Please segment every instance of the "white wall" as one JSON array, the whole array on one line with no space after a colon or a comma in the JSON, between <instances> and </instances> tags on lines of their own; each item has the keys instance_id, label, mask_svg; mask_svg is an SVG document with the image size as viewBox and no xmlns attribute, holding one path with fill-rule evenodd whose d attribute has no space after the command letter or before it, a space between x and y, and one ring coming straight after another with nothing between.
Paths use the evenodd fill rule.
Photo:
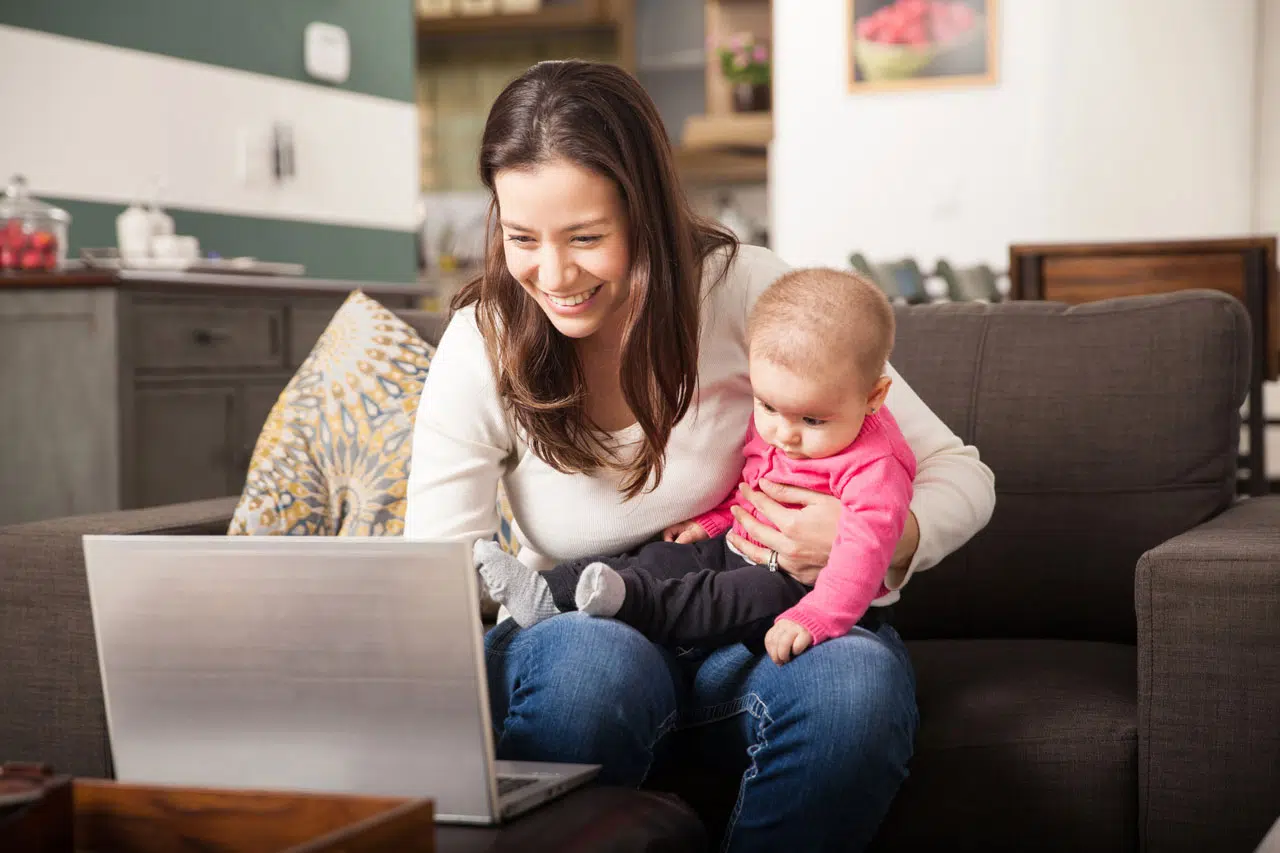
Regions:
<instances>
[{"instance_id":1,"label":"white wall","mask_svg":"<svg viewBox=\"0 0 1280 853\"><path fill-rule=\"evenodd\" d=\"M26 174L34 193L96 201L127 202L152 193L156 179L163 179L161 204L212 212L402 230L412 230L419 178L417 110L413 104L0 25L0 100L6 116L0 138L0 183L17 169ZM280 120L294 129L297 178L281 185L268 180L268 141L271 125ZM250 169L241 166L241 134L251 141Z\"/></svg>"},{"instance_id":2,"label":"white wall","mask_svg":"<svg viewBox=\"0 0 1280 853\"><path fill-rule=\"evenodd\" d=\"M1256 6L1252 0L1005 0L1001 4L1000 83L986 88L850 95L845 84L845 0L774 2L774 33L777 61L771 181L774 247L791 263L843 265L854 248L880 259L913 255L927 265L941 255L959 262L985 261L1004 268L1010 242L1158 238L1239 234L1251 230Z\"/></svg>"},{"instance_id":3,"label":"white wall","mask_svg":"<svg viewBox=\"0 0 1280 853\"><path fill-rule=\"evenodd\" d=\"M1260 95L1258 101L1258 174L1256 183L1257 199L1257 231L1269 234L1280 233L1280 0L1262 0L1262 13L1259 66L1260 80Z\"/></svg>"}]
</instances>

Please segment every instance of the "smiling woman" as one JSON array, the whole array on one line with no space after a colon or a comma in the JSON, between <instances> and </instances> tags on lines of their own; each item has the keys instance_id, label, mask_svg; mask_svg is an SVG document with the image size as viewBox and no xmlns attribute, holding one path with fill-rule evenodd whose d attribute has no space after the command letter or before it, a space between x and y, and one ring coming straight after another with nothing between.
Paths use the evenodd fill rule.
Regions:
<instances>
[{"instance_id":1,"label":"smiling woman","mask_svg":"<svg viewBox=\"0 0 1280 853\"><path fill-rule=\"evenodd\" d=\"M503 600L536 618L547 603L537 572L562 561L630 553L673 526L711 511L740 482L754 402L748 374L747 321L753 306L788 267L765 248L738 245L728 233L692 214L675 172L671 146L654 105L634 78L611 65L553 61L535 66L508 85L490 111L480 153L481 179L493 195L484 269L461 293L428 373L416 418L405 526L409 538L477 542L494 536L499 480L510 498L520 562L481 575L510 587ZM497 757L601 764L605 783L638 786L650 774L660 742L676 725L690 725L705 757L739 799L724 842L728 851L861 849L873 833L906 772L917 718L909 657L885 610L914 570L930 567L985 525L995 499L991 473L888 365L888 402L920 471L882 596L862 626L818 645L781 667L739 642L680 663L628 624L573 612L547 619L505 618L485 638ZM729 538L742 560L784 571L806 585L828 564L842 507L839 498L763 480L743 495L760 515L737 518L750 538ZM819 401L786 398L782 387L773 402L804 417L833 416Z\"/></svg>"},{"instance_id":2,"label":"smiling woman","mask_svg":"<svg viewBox=\"0 0 1280 853\"><path fill-rule=\"evenodd\" d=\"M655 106L630 74L611 66L572 62L545 62L501 94L493 106L481 141L480 178L493 195L491 238L483 276L458 294L454 308L473 305L492 363L498 367L499 391L534 454L562 473L619 472L627 498L661 482L668 439L691 404L697 379L697 342L704 261L716 249L737 250L731 234L694 214L680 187L669 142ZM623 460L612 445L611 434L634 425L638 433L635 449Z\"/></svg>"},{"instance_id":3,"label":"smiling woman","mask_svg":"<svg viewBox=\"0 0 1280 853\"><path fill-rule=\"evenodd\" d=\"M615 182L560 159L529 170L504 170L495 179L496 192L503 201L501 225L505 240L504 255L508 271L529 295L541 303L555 329L570 339L581 340L593 335L608 318L624 317L630 297L629 273L631 264L627 219Z\"/></svg>"}]
</instances>

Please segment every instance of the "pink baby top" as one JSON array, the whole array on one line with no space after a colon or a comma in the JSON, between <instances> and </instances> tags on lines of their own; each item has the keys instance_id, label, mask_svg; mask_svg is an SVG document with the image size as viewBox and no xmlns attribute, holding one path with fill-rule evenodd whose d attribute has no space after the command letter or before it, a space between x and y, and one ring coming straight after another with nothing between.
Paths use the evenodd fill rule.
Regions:
<instances>
[{"instance_id":1,"label":"pink baby top","mask_svg":"<svg viewBox=\"0 0 1280 853\"><path fill-rule=\"evenodd\" d=\"M751 421L744 450L743 482L754 490L762 479L830 494L840 499L844 507L827 566L821 571L814 589L777 618L788 619L807 628L815 645L849 632L876 598L885 593L884 580L896 545L902 534L911 499L916 460L891 413L884 407L867 417L855 441L833 457L794 459L762 440ZM734 522L730 509L736 503L765 524L770 523L735 489L720 505L696 519L711 537L718 536L732 528L739 536L753 542L742 527Z\"/></svg>"}]
</instances>

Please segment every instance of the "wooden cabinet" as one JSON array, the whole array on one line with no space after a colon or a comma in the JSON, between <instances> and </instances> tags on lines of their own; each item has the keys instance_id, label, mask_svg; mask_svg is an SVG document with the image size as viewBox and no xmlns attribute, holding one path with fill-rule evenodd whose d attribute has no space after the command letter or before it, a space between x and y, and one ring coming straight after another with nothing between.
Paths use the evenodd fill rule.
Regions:
<instances>
[{"instance_id":1,"label":"wooden cabinet","mask_svg":"<svg viewBox=\"0 0 1280 853\"><path fill-rule=\"evenodd\" d=\"M100 275L0 277L0 524L233 495L240 492L257 437L275 401L349 292L359 287L391 308L413 307L422 295L416 287L292 279L257 279L235 276Z\"/></svg>"}]
</instances>

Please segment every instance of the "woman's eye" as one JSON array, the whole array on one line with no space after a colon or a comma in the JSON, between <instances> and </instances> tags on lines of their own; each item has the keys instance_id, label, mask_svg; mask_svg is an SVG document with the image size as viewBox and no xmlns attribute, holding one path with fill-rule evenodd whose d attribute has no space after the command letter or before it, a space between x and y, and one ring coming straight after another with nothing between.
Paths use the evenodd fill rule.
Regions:
<instances>
[{"instance_id":1,"label":"woman's eye","mask_svg":"<svg viewBox=\"0 0 1280 853\"><path fill-rule=\"evenodd\" d=\"M820 427L826 422L821 419L809 417L804 417L803 421L807 426L814 427Z\"/></svg>"},{"instance_id":2,"label":"woman's eye","mask_svg":"<svg viewBox=\"0 0 1280 853\"><path fill-rule=\"evenodd\" d=\"M578 235L573 238L574 243L580 246L584 246L593 245L599 242L602 238L598 235Z\"/></svg>"},{"instance_id":3,"label":"woman's eye","mask_svg":"<svg viewBox=\"0 0 1280 853\"><path fill-rule=\"evenodd\" d=\"M533 242L533 238L526 235L508 235L507 240L512 243L520 245L527 245Z\"/></svg>"}]
</instances>

